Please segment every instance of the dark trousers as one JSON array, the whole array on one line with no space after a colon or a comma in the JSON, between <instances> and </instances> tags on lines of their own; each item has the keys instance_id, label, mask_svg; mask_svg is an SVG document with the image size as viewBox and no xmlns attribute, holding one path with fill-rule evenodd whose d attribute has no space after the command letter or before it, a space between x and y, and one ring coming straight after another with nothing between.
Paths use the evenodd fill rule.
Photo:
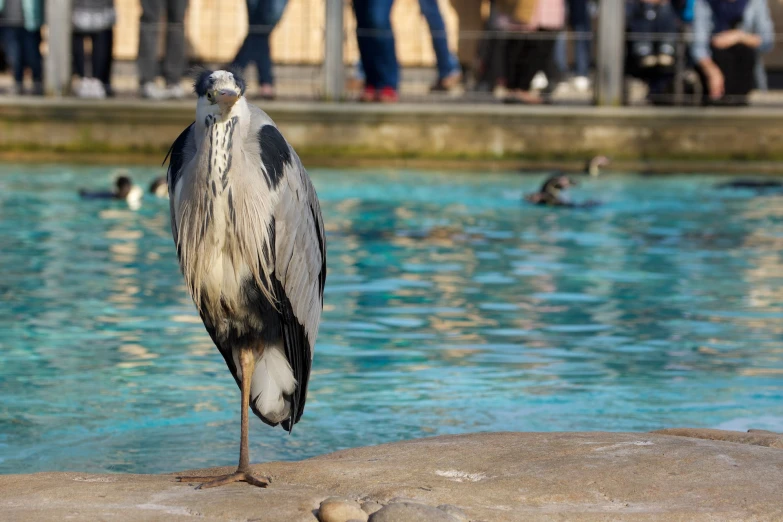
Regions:
<instances>
[{"instance_id":1,"label":"dark trousers","mask_svg":"<svg viewBox=\"0 0 783 522\"><path fill-rule=\"evenodd\" d=\"M138 69L140 85L154 81L158 73L158 62L157 58L159 27L164 10L166 15L166 46L163 64L163 75L168 85L178 84L185 68L184 16L188 5L188 0L141 0L142 14L140 22L139 48L138 55Z\"/></svg>"},{"instance_id":2,"label":"dark trousers","mask_svg":"<svg viewBox=\"0 0 783 522\"><path fill-rule=\"evenodd\" d=\"M511 38L507 39L506 48L507 69L506 76L508 89L521 90L525 91L529 90L532 79L537 72L549 70L554 47L554 35L553 31L540 30L534 33L527 33L531 37L521 39Z\"/></svg>"},{"instance_id":3,"label":"dark trousers","mask_svg":"<svg viewBox=\"0 0 783 522\"><path fill-rule=\"evenodd\" d=\"M42 59L40 51L41 38L41 34L40 30L34 31L29 31L22 27L16 27L10 26L2 29L4 37L4 41L6 56L12 67L14 79L17 84L21 84L23 81L25 67L29 67L33 78L34 82L38 83L42 82Z\"/></svg>"},{"instance_id":4,"label":"dark trousers","mask_svg":"<svg viewBox=\"0 0 783 522\"><path fill-rule=\"evenodd\" d=\"M747 95L755 86L755 80L754 71L756 59L756 50L744 45L738 44L726 49L712 48L712 59L724 75L724 87L725 93L723 98L714 103L732 105L742 105L747 103ZM708 92L706 79L703 79L704 93Z\"/></svg>"},{"instance_id":5,"label":"dark trousers","mask_svg":"<svg viewBox=\"0 0 783 522\"><path fill-rule=\"evenodd\" d=\"M658 4L651 4L637 0L629 5L628 32L644 35L656 33L662 36L657 39L646 38L634 39L631 46L632 52L637 58L655 54L665 54L674 55L678 26L676 14L670 3Z\"/></svg>"},{"instance_id":6,"label":"dark trousers","mask_svg":"<svg viewBox=\"0 0 783 522\"><path fill-rule=\"evenodd\" d=\"M357 41L366 78L365 84L369 87L380 89L387 87L397 89L399 80L399 73L394 40L390 17L393 0L353 0L353 6L357 23Z\"/></svg>"},{"instance_id":7,"label":"dark trousers","mask_svg":"<svg viewBox=\"0 0 783 522\"><path fill-rule=\"evenodd\" d=\"M272 69L271 54L269 40L272 31L282 16L288 0L248 0L247 4L249 28L245 39L232 63L238 68L243 69L252 62L256 64L259 84L274 84Z\"/></svg>"},{"instance_id":8,"label":"dark trousers","mask_svg":"<svg viewBox=\"0 0 783 522\"><path fill-rule=\"evenodd\" d=\"M82 78L91 76L101 81L109 92L110 88L112 60L113 38L113 27L105 30L96 32L78 32L74 30L72 37L73 69L76 75ZM90 39L92 44L91 67L91 74L86 74L86 63L84 47L84 42L86 38Z\"/></svg>"}]
</instances>

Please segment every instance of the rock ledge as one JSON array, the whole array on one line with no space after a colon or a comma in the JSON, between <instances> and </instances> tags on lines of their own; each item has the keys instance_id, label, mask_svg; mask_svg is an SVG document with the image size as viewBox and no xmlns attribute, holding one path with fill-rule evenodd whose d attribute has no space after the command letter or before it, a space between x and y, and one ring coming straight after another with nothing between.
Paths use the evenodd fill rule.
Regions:
<instances>
[{"instance_id":1,"label":"rock ledge","mask_svg":"<svg viewBox=\"0 0 783 522\"><path fill-rule=\"evenodd\" d=\"M196 491L192 485L176 483L174 475L97 475L71 472L0 476L0 510L3 520L211 520L316 521L320 503L329 497L338 496L353 506L407 505L409 513L450 505L451 515L440 509L445 517L465 517L472 521L557 520L664 520L668 521L783 520L783 453L773 439L777 434L742 434L709 430L681 430L667 433L488 433L437 437L342 451L299 462L276 462L254 465L255 472L272 477L272 485L264 490L241 484ZM187 474L210 476L230 468L191 471ZM403 512L401 506L385 512ZM365 521L361 510L355 512ZM372 516L382 521L380 513Z\"/></svg>"}]
</instances>

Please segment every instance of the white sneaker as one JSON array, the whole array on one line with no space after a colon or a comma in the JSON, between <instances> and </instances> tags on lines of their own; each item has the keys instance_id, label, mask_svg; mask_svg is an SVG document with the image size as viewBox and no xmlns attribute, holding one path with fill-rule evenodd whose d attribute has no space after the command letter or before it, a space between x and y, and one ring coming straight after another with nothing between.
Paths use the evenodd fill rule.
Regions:
<instances>
[{"instance_id":1,"label":"white sneaker","mask_svg":"<svg viewBox=\"0 0 783 522\"><path fill-rule=\"evenodd\" d=\"M92 90L93 97L96 99L106 99L106 91L104 86L101 81L96 78L91 78Z\"/></svg>"},{"instance_id":2,"label":"white sneaker","mask_svg":"<svg viewBox=\"0 0 783 522\"><path fill-rule=\"evenodd\" d=\"M178 84L172 85L167 87L166 92L166 97L172 99L184 99L186 94L181 84L177 83Z\"/></svg>"},{"instance_id":3,"label":"white sneaker","mask_svg":"<svg viewBox=\"0 0 783 522\"><path fill-rule=\"evenodd\" d=\"M73 90L74 95L79 98L89 98L89 94L87 78L80 78Z\"/></svg>"},{"instance_id":4,"label":"white sneaker","mask_svg":"<svg viewBox=\"0 0 783 522\"><path fill-rule=\"evenodd\" d=\"M147 82L142 86L140 94L144 98L155 100L162 100L166 99L168 94L166 89L162 89L153 82Z\"/></svg>"},{"instance_id":5,"label":"white sneaker","mask_svg":"<svg viewBox=\"0 0 783 522\"><path fill-rule=\"evenodd\" d=\"M590 79L586 76L577 76L572 79L572 84L575 90L583 93L588 91L590 87Z\"/></svg>"},{"instance_id":6,"label":"white sneaker","mask_svg":"<svg viewBox=\"0 0 783 522\"><path fill-rule=\"evenodd\" d=\"M548 80L546 76L542 71L538 71L533 78L531 82L530 88L533 90L542 90L546 88L549 84Z\"/></svg>"}]
</instances>

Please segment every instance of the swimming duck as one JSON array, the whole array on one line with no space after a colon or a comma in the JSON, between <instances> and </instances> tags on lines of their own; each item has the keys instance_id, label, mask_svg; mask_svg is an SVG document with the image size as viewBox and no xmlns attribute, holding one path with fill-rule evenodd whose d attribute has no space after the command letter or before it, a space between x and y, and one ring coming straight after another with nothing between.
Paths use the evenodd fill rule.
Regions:
<instances>
[{"instance_id":1,"label":"swimming duck","mask_svg":"<svg viewBox=\"0 0 783 522\"><path fill-rule=\"evenodd\" d=\"M577 186L577 182L567 175L561 173L550 177L546 180L539 191L525 196L525 200L534 204L539 205L573 207L591 207L600 205L600 202L590 200L580 203L574 203L569 201L563 194L564 191L573 186Z\"/></svg>"},{"instance_id":2,"label":"swimming duck","mask_svg":"<svg viewBox=\"0 0 783 522\"><path fill-rule=\"evenodd\" d=\"M149 187L149 193L157 197L162 198L169 199L168 186L166 177L156 177L151 183Z\"/></svg>"},{"instance_id":3,"label":"swimming duck","mask_svg":"<svg viewBox=\"0 0 783 522\"><path fill-rule=\"evenodd\" d=\"M562 196L562 192L573 186L578 184L568 176L562 173L550 177L544 183L539 191L525 196L525 200L538 205L561 206L569 206L574 205Z\"/></svg>"},{"instance_id":4,"label":"swimming duck","mask_svg":"<svg viewBox=\"0 0 783 522\"><path fill-rule=\"evenodd\" d=\"M111 192L105 191L89 191L81 189L78 194L84 199L105 199L124 200L130 203L134 203L140 201L143 195L143 191L138 187L134 185L129 177L125 175L120 175L115 182L115 190Z\"/></svg>"}]
</instances>

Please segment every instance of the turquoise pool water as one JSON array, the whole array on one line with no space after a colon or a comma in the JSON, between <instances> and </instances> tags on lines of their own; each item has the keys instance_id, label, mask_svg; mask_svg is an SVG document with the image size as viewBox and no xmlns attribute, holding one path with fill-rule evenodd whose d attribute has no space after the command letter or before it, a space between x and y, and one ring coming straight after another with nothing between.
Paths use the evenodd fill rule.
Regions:
<instances>
[{"instance_id":1,"label":"turquoise pool water","mask_svg":"<svg viewBox=\"0 0 783 522\"><path fill-rule=\"evenodd\" d=\"M783 196L754 197L750 192L727 193L712 188L718 178L613 176L587 181L572 192L573 199L601 199L606 205L588 210L544 209L521 205L520 194L538 186L543 176L529 175L316 170L312 174L321 198L328 234L328 274L324 313L306 411L291 437L252 418L251 460L301 459L343 448L438 434L491 430L645 430L677 426L783 429ZM168 227L168 202L148 199L137 212L120 203L78 201L76 187L107 187L113 177L107 169L64 166L2 167L0 178L0 473L58 470L157 472L236 463L239 431L238 390L199 321L179 275ZM136 169L131 175L145 185L159 169Z\"/></svg>"}]
</instances>

